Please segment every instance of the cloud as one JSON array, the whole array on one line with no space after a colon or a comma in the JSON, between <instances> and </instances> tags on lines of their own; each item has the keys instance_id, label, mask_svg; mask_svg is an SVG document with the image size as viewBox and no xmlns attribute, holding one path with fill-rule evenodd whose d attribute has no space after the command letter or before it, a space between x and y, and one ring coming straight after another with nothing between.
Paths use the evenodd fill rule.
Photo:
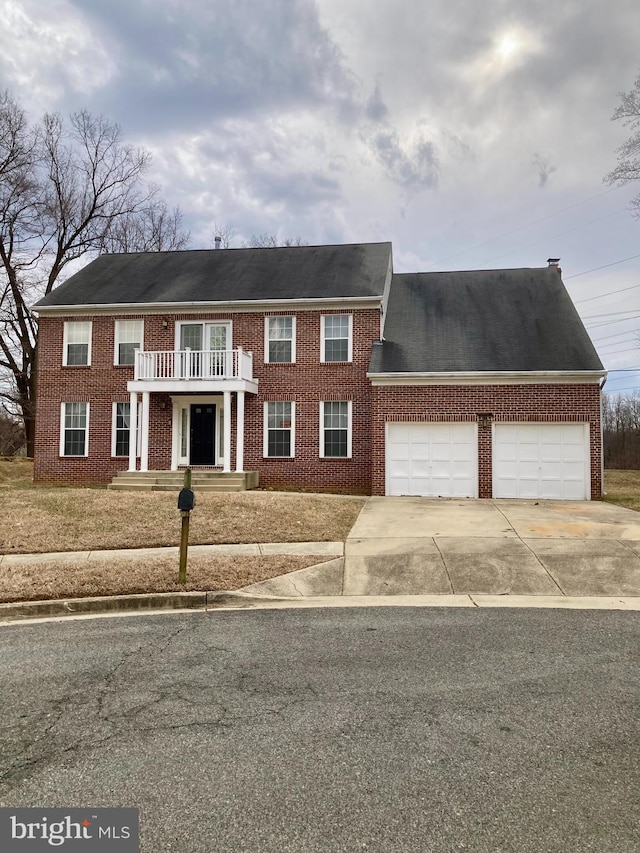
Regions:
<instances>
[{"instance_id":1,"label":"cloud","mask_svg":"<svg viewBox=\"0 0 640 853\"><path fill-rule=\"evenodd\" d=\"M418 120L414 129L402 135L393 127L389 117L389 111L382 96L380 85L376 83L375 89L365 106L364 115L368 122L360 131L360 138L373 154L389 179L411 193L424 189L434 188L437 184L439 164L436 147L433 141L425 136L423 129L428 125L424 119Z\"/></svg>"},{"instance_id":2,"label":"cloud","mask_svg":"<svg viewBox=\"0 0 640 853\"><path fill-rule=\"evenodd\" d=\"M388 113L388 109L382 97L379 84L377 82L374 91L367 103L365 109L365 115L368 120L375 123L382 122L386 120Z\"/></svg>"},{"instance_id":3,"label":"cloud","mask_svg":"<svg viewBox=\"0 0 640 853\"><path fill-rule=\"evenodd\" d=\"M133 130L173 130L177 120L186 130L206 126L220 118L273 113L298 107L333 110L333 120L352 121L356 111L354 96L355 82L330 34L320 25L313 0L261 0L234 0L233 4L217 0L158 0L146 3L127 0L94 0L84 8L83 17L117 58L119 73L101 92L100 108L117 115L120 121Z\"/></svg>"},{"instance_id":4,"label":"cloud","mask_svg":"<svg viewBox=\"0 0 640 853\"><path fill-rule=\"evenodd\" d=\"M537 152L533 156L532 162L538 172L538 188L544 188L551 174L557 171L556 167L550 164L548 160L542 157Z\"/></svg>"}]
</instances>

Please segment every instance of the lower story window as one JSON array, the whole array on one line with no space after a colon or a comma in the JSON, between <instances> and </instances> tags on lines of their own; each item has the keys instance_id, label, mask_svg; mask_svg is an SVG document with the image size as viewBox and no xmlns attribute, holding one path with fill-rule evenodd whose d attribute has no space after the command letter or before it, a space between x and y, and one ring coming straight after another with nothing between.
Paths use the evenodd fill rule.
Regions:
<instances>
[{"instance_id":1,"label":"lower story window","mask_svg":"<svg viewBox=\"0 0 640 853\"><path fill-rule=\"evenodd\" d=\"M267 402L265 407L264 457L294 457L294 425L295 403L289 402Z\"/></svg>"},{"instance_id":2,"label":"lower story window","mask_svg":"<svg viewBox=\"0 0 640 853\"><path fill-rule=\"evenodd\" d=\"M112 456L117 457L128 457L130 446L130 402L119 402L113 404ZM137 409L136 434L136 455L140 456L140 436L141 404L139 403Z\"/></svg>"},{"instance_id":3,"label":"lower story window","mask_svg":"<svg viewBox=\"0 0 640 853\"><path fill-rule=\"evenodd\" d=\"M327 401L320 404L320 456L326 458L351 458L351 403L347 401Z\"/></svg>"},{"instance_id":4,"label":"lower story window","mask_svg":"<svg viewBox=\"0 0 640 853\"><path fill-rule=\"evenodd\" d=\"M87 456L88 450L88 434L89 404L85 402L69 402L61 404L61 456Z\"/></svg>"}]
</instances>

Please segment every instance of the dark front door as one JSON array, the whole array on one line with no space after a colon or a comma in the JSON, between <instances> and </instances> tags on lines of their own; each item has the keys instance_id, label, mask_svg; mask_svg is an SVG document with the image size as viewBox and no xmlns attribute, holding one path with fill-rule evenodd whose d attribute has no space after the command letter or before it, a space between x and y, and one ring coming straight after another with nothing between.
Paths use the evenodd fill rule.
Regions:
<instances>
[{"instance_id":1,"label":"dark front door","mask_svg":"<svg viewBox=\"0 0 640 853\"><path fill-rule=\"evenodd\" d=\"M215 420L216 406L192 404L190 408L190 465L215 465Z\"/></svg>"}]
</instances>

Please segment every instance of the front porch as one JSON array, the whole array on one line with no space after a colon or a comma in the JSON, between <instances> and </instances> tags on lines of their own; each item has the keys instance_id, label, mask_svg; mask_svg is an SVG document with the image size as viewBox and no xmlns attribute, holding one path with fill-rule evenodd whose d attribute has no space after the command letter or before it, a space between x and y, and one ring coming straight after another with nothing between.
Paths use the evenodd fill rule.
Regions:
<instances>
[{"instance_id":1,"label":"front porch","mask_svg":"<svg viewBox=\"0 0 640 853\"><path fill-rule=\"evenodd\" d=\"M140 352L136 353L135 378L126 385L130 395L129 418L129 473L149 473L150 434L153 425L150 416L152 395L158 393L171 400L171 472L178 472L181 467L204 466L208 468L219 468L222 474L244 475L245 393L257 394L259 384L252 374L252 354L238 350ZM235 415L235 458L232 459L232 421Z\"/></svg>"}]
</instances>

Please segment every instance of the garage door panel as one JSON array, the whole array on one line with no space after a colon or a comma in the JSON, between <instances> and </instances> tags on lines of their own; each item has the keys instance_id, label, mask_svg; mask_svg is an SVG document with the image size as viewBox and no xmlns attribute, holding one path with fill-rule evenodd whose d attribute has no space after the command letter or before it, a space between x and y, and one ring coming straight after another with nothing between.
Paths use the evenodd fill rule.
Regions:
<instances>
[{"instance_id":1,"label":"garage door panel","mask_svg":"<svg viewBox=\"0 0 640 853\"><path fill-rule=\"evenodd\" d=\"M410 457L413 461L429 460L431 455L430 444L423 442L413 442L407 445Z\"/></svg>"},{"instance_id":2,"label":"garage door panel","mask_svg":"<svg viewBox=\"0 0 640 853\"><path fill-rule=\"evenodd\" d=\"M387 428L386 464L387 468L387 493L391 495L407 494L414 495L459 497L474 497L477 493L477 439L475 423L438 423L430 422L404 424L388 423Z\"/></svg>"},{"instance_id":3,"label":"garage door panel","mask_svg":"<svg viewBox=\"0 0 640 853\"><path fill-rule=\"evenodd\" d=\"M395 476L389 477L389 487L394 490L390 494L403 495L410 495L409 486L410 481L408 477L404 478Z\"/></svg>"},{"instance_id":4,"label":"garage door panel","mask_svg":"<svg viewBox=\"0 0 640 853\"><path fill-rule=\"evenodd\" d=\"M431 449L432 455L432 459L434 462L445 462L448 464L452 455L452 449L450 444L438 442L433 444Z\"/></svg>"},{"instance_id":5,"label":"garage door panel","mask_svg":"<svg viewBox=\"0 0 640 853\"><path fill-rule=\"evenodd\" d=\"M563 449L561 445L556 443L550 444L542 443L540 447L540 460L543 462L558 463L562 461L563 457Z\"/></svg>"},{"instance_id":6,"label":"garage door panel","mask_svg":"<svg viewBox=\"0 0 640 853\"><path fill-rule=\"evenodd\" d=\"M524 441L519 444L517 455L521 461L528 461L537 462L539 458L539 446L537 442L533 443L529 441Z\"/></svg>"},{"instance_id":7,"label":"garage door panel","mask_svg":"<svg viewBox=\"0 0 640 853\"><path fill-rule=\"evenodd\" d=\"M589 444L584 424L565 424L528 423L518 425L496 424L494 429L493 468L493 497L533 499L537 498L583 500L587 498Z\"/></svg>"},{"instance_id":8,"label":"garage door panel","mask_svg":"<svg viewBox=\"0 0 640 853\"><path fill-rule=\"evenodd\" d=\"M418 478L429 478L430 466L429 460L412 460L409 471L407 475L415 479Z\"/></svg>"},{"instance_id":9,"label":"garage door panel","mask_svg":"<svg viewBox=\"0 0 640 853\"><path fill-rule=\"evenodd\" d=\"M538 460L531 461L527 460L520 460L518 468L518 475L519 479L528 480L538 479L539 471L539 464Z\"/></svg>"}]
</instances>

